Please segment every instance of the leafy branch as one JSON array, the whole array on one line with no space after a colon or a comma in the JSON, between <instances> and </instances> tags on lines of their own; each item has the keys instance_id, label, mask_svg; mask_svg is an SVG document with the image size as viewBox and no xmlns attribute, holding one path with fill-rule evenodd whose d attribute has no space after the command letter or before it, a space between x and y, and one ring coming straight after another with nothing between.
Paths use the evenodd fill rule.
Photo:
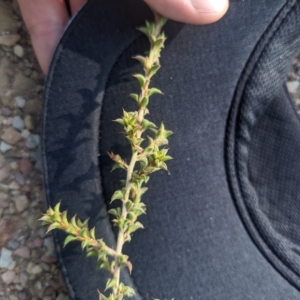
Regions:
<instances>
[{"instance_id":1,"label":"leafy branch","mask_svg":"<svg viewBox=\"0 0 300 300\"><path fill-rule=\"evenodd\" d=\"M122 181L122 187L114 193L110 202L121 201L121 206L110 209L108 213L114 216L113 223L118 229L118 235L116 249L109 248L104 241L95 237L95 228L89 230L88 225L88 220L81 222L75 215L69 223L66 211L60 213L60 202L53 208L49 208L44 216L40 220L49 225L48 232L54 229L64 230L68 235L65 240L64 246L73 241L81 242L82 249L87 251L87 256L96 256L99 268L106 269L111 275L106 284L106 289L113 290L108 297L98 291L100 300L122 300L126 297L134 296L134 290L120 282L120 270L126 266L131 274L132 267L128 256L122 253L123 245L131 241L132 233L144 227L137 219L141 215L146 213L146 206L141 200L142 195L148 190L144 185L149 181L149 175L159 170L164 170L168 171L166 162L172 158L168 155L168 151L165 147L168 143L168 138L173 132L166 130L162 122L159 127L144 117L149 113L148 106L151 95L163 94L157 87L150 87L151 80L160 68L160 55L165 43L166 37L162 31L167 19L154 12L155 19L153 23L146 21L146 25L138 29L147 36L150 43L149 56L139 56L132 57L140 62L145 73L132 75L137 79L141 93L129 95L136 101L138 107L137 111L129 112L123 111L123 116L115 121L123 126L123 132L131 146L132 154L129 165L119 154L109 153L110 158L115 162L112 170L120 168L126 171L126 179ZM143 134L147 131L151 131L153 135L144 139Z\"/></svg>"}]
</instances>

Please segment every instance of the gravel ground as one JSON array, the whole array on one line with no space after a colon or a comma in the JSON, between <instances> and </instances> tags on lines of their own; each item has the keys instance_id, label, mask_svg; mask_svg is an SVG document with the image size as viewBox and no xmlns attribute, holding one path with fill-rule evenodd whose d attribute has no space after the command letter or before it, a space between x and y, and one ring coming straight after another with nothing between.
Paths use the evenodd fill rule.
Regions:
<instances>
[{"instance_id":1,"label":"gravel ground","mask_svg":"<svg viewBox=\"0 0 300 300\"><path fill-rule=\"evenodd\" d=\"M39 146L40 142L40 131L41 103L44 79L36 61L26 29L22 21L15 1L0 1L0 299L19 300L39 300L69 300L59 268L51 235L45 235L46 228L37 220L46 209L43 193Z\"/></svg>"},{"instance_id":2,"label":"gravel ground","mask_svg":"<svg viewBox=\"0 0 300 300\"><path fill-rule=\"evenodd\" d=\"M40 156L39 150L40 136L41 98L43 90L43 77L35 59L30 40L25 27L21 20L16 1L0 1L0 251L0 299L21 300L29 299L34 300L67 300L68 298L62 277L58 267L51 235L45 235L46 230L37 220L45 210L46 206L43 198ZM300 115L300 57L294 59L288 78L287 86Z\"/></svg>"}]
</instances>

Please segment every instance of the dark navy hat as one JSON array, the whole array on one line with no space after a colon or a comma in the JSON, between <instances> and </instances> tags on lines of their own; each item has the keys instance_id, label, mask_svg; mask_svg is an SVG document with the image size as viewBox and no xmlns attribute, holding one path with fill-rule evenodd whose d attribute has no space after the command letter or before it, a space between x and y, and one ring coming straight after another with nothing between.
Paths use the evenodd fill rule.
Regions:
<instances>
[{"instance_id":1,"label":"dark navy hat","mask_svg":"<svg viewBox=\"0 0 300 300\"><path fill-rule=\"evenodd\" d=\"M164 122L166 128L175 132L170 138L169 152L174 158L169 164L170 176L165 172L154 173L148 184L149 191L142 197L147 206L147 214L139 218L146 229L135 232L131 242L124 247L124 253L128 254L133 266L132 275L123 269L122 280L136 289L135 299L216 300L289 300L300 299L300 122L284 85L292 59L300 48L300 0L232 0L227 14L220 22L205 26L195 26L169 21L164 29L168 38L161 59L162 68L153 79L153 86L160 88L165 94L154 96L149 104L150 120L156 123ZM90 0L68 26L56 50L47 79L44 97L43 124L43 161L47 204L53 206L61 200L63 210L68 209L69 218L77 213L81 220L90 217L89 227L96 226L96 237L103 238L110 245L115 245L115 234L107 212L113 192L120 187L119 182L125 175L122 170L110 173L113 164L106 153L112 151L126 157L130 156L129 144L120 133L121 129L113 120L121 116L122 109L135 110L135 102L127 96L139 89L133 74L141 71L140 65L130 57L145 52L149 47L147 39L136 29L153 16L142 0ZM71 299L82 300L98 299L97 289L103 292L108 275L104 270L97 269L95 258L86 258L78 243L73 242L63 248L65 232L55 230L54 237L60 264Z\"/></svg>"}]
</instances>

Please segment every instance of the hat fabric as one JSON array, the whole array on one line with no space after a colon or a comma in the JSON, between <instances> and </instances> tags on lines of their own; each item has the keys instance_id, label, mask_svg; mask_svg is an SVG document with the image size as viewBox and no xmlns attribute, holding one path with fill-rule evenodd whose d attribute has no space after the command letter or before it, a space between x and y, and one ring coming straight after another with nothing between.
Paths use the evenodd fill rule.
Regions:
<instances>
[{"instance_id":1,"label":"hat fabric","mask_svg":"<svg viewBox=\"0 0 300 300\"><path fill-rule=\"evenodd\" d=\"M157 123L163 121L166 127L175 133L170 138L170 153L175 159L168 164L171 175L163 172L153 174L148 184L149 189L143 198L147 206L147 214L139 218L146 229L134 233L131 243L125 245L124 253L128 254L133 265L132 275L123 269L122 281L135 287L137 294L133 299L203 299L207 300L284 299L300 299L300 197L298 185L300 177L300 126L298 117L283 85L291 62L300 46L300 0L246 0L231 1L229 12L220 22L205 26L191 26L169 21L164 29L168 38L161 59L162 68L153 79L153 85L163 90L164 96L154 95L149 106L151 120ZM120 133L120 126L111 121L121 116L123 108L127 110L135 109L133 101L127 95L138 90L138 85L131 75L140 71L140 65L130 58L134 55L144 53L148 48L147 40L135 29L153 16L141 0L93 0L88 2L73 20L65 32L58 46L48 75L44 98L43 141L43 160L47 203L53 206L62 199L62 209L68 209L69 218L76 213L82 219L90 218L90 227L96 226L96 238L103 238L110 245L115 245L115 235L107 213L111 196L125 175L120 170L110 174L112 164L106 152L112 151L124 157L130 157L130 150L126 141ZM97 288L103 292L108 274L103 270L98 270L94 259L86 257L77 243L70 243L63 249L64 233L56 230L53 234L61 267L71 299L97 299Z\"/></svg>"}]
</instances>

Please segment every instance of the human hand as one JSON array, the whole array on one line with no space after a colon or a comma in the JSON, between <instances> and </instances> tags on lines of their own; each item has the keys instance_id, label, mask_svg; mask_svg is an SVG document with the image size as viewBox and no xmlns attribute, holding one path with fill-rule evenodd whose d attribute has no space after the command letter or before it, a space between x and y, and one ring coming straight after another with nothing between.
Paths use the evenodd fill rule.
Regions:
<instances>
[{"instance_id":1,"label":"human hand","mask_svg":"<svg viewBox=\"0 0 300 300\"><path fill-rule=\"evenodd\" d=\"M64 0L18 0L23 17L31 37L34 49L43 72L47 74L50 62L54 51L60 37L70 17ZM148 5L161 14L173 20L191 24L207 24L212 23L220 19L227 11L229 4L229 0L144 0ZM86 0L69 0L71 12L72 16L85 4Z\"/></svg>"}]
</instances>

